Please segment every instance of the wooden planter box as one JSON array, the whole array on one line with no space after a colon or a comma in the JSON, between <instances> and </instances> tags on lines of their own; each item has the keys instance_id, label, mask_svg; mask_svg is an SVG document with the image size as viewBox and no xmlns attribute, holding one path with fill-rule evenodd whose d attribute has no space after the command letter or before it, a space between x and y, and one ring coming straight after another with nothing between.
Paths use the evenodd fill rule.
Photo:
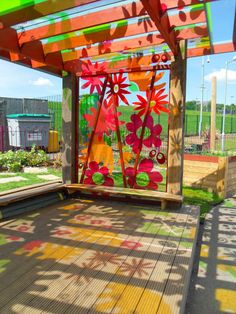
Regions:
<instances>
[{"instance_id":1,"label":"wooden planter box","mask_svg":"<svg viewBox=\"0 0 236 314\"><path fill-rule=\"evenodd\" d=\"M188 186L206 189L211 192L215 193L222 197L228 197L232 196L236 194L236 156L228 157L204 156L199 155L185 154L184 157L184 170L183 185Z\"/></svg>"}]
</instances>

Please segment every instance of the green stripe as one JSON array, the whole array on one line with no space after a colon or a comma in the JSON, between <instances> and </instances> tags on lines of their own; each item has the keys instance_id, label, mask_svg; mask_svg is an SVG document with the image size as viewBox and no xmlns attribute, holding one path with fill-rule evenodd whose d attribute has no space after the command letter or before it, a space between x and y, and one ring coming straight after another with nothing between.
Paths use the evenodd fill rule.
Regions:
<instances>
[{"instance_id":1,"label":"green stripe","mask_svg":"<svg viewBox=\"0 0 236 314\"><path fill-rule=\"evenodd\" d=\"M207 17L209 32L212 33L212 27L213 29L212 24L212 20L211 9L211 5L210 3L206 3L206 9Z\"/></svg>"},{"instance_id":2,"label":"green stripe","mask_svg":"<svg viewBox=\"0 0 236 314\"><path fill-rule=\"evenodd\" d=\"M0 16L13 12L20 10L27 7L33 6L42 2L48 1L46 0L9 0L7 1L5 0L0 2Z\"/></svg>"}]
</instances>

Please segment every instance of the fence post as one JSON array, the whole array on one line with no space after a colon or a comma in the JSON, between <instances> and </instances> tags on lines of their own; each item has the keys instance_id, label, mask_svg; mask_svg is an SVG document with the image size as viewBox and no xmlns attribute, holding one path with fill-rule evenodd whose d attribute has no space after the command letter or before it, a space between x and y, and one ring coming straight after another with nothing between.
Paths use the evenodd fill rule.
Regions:
<instances>
[{"instance_id":1,"label":"fence post","mask_svg":"<svg viewBox=\"0 0 236 314\"><path fill-rule=\"evenodd\" d=\"M196 118L197 117L196 129L195 134L196 135L198 135L198 131L199 121L199 117L197 114Z\"/></svg>"}]
</instances>

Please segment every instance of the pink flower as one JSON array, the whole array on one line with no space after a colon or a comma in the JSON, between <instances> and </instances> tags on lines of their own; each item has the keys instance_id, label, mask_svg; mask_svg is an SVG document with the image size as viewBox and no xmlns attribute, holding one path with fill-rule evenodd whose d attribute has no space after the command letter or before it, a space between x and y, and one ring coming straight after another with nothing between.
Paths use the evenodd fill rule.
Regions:
<instances>
[{"instance_id":1,"label":"pink flower","mask_svg":"<svg viewBox=\"0 0 236 314\"><path fill-rule=\"evenodd\" d=\"M143 124L142 120L139 115L135 114L131 115L131 122L127 123L126 126L127 130L130 131L130 134L126 136L126 143L131 146L134 153L137 153L140 143L141 128ZM146 123L145 131L146 139L144 135L143 144L143 145L149 148L153 146L157 148L161 146L162 141L161 143L160 135L162 131L162 127L158 124L154 125L153 117L149 115L147 118ZM140 132L140 134L138 137L138 132Z\"/></svg>"},{"instance_id":2,"label":"pink flower","mask_svg":"<svg viewBox=\"0 0 236 314\"><path fill-rule=\"evenodd\" d=\"M90 162L88 168L85 173L86 177L84 181L84 184L97 185L109 186L113 186L114 184L113 178L109 177L109 172L108 168L103 166L104 167L99 168L99 164L95 161L91 161L93 162Z\"/></svg>"},{"instance_id":3,"label":"pink flower","mask_svg":"<svg viewBox=\"0 0 236 314\"><path fill-rule=\"evenodd\" d=\"M137 169L136 178L134 178L134 169L135 168L131 167L126 168L126 175L129 177L127 181L131 188L132 187L139 189L144 189L157 190L158 186L158 184L156 183L162 182L163 178L161 174L157 171L153 171L154 164L153 160L145 158L140 163ZM134 186L133 184L134 181Z\"/></svg>"}]
</instances>

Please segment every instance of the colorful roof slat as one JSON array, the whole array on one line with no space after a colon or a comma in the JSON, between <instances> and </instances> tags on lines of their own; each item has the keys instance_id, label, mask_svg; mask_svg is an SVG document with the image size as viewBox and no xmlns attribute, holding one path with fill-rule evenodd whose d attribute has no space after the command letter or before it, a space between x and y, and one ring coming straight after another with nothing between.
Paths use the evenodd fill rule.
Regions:
<instances>
[{"instance_id":1,"label":"colorful roof slat","mask_svg":"<svg viewBox=\"0 0 236 314\"><path fill-rule=\"evenodd\" d=\"M61 76L64 70L80 75L82 70L81 65L89 61L94 62L105 62L110 70L117 71L131 67L152 67L152 53L164 52L169 55L176 55L179 40L187 40L187 56L192 57L215 53L235 51L235 30L232 39L219 43L213 41L212 30L211 7L216 1L221 3L225 0L78 0L12 0L0 2L0 58L34 68L38 68L53 74Z\"/></svg>"}]
</instances>

